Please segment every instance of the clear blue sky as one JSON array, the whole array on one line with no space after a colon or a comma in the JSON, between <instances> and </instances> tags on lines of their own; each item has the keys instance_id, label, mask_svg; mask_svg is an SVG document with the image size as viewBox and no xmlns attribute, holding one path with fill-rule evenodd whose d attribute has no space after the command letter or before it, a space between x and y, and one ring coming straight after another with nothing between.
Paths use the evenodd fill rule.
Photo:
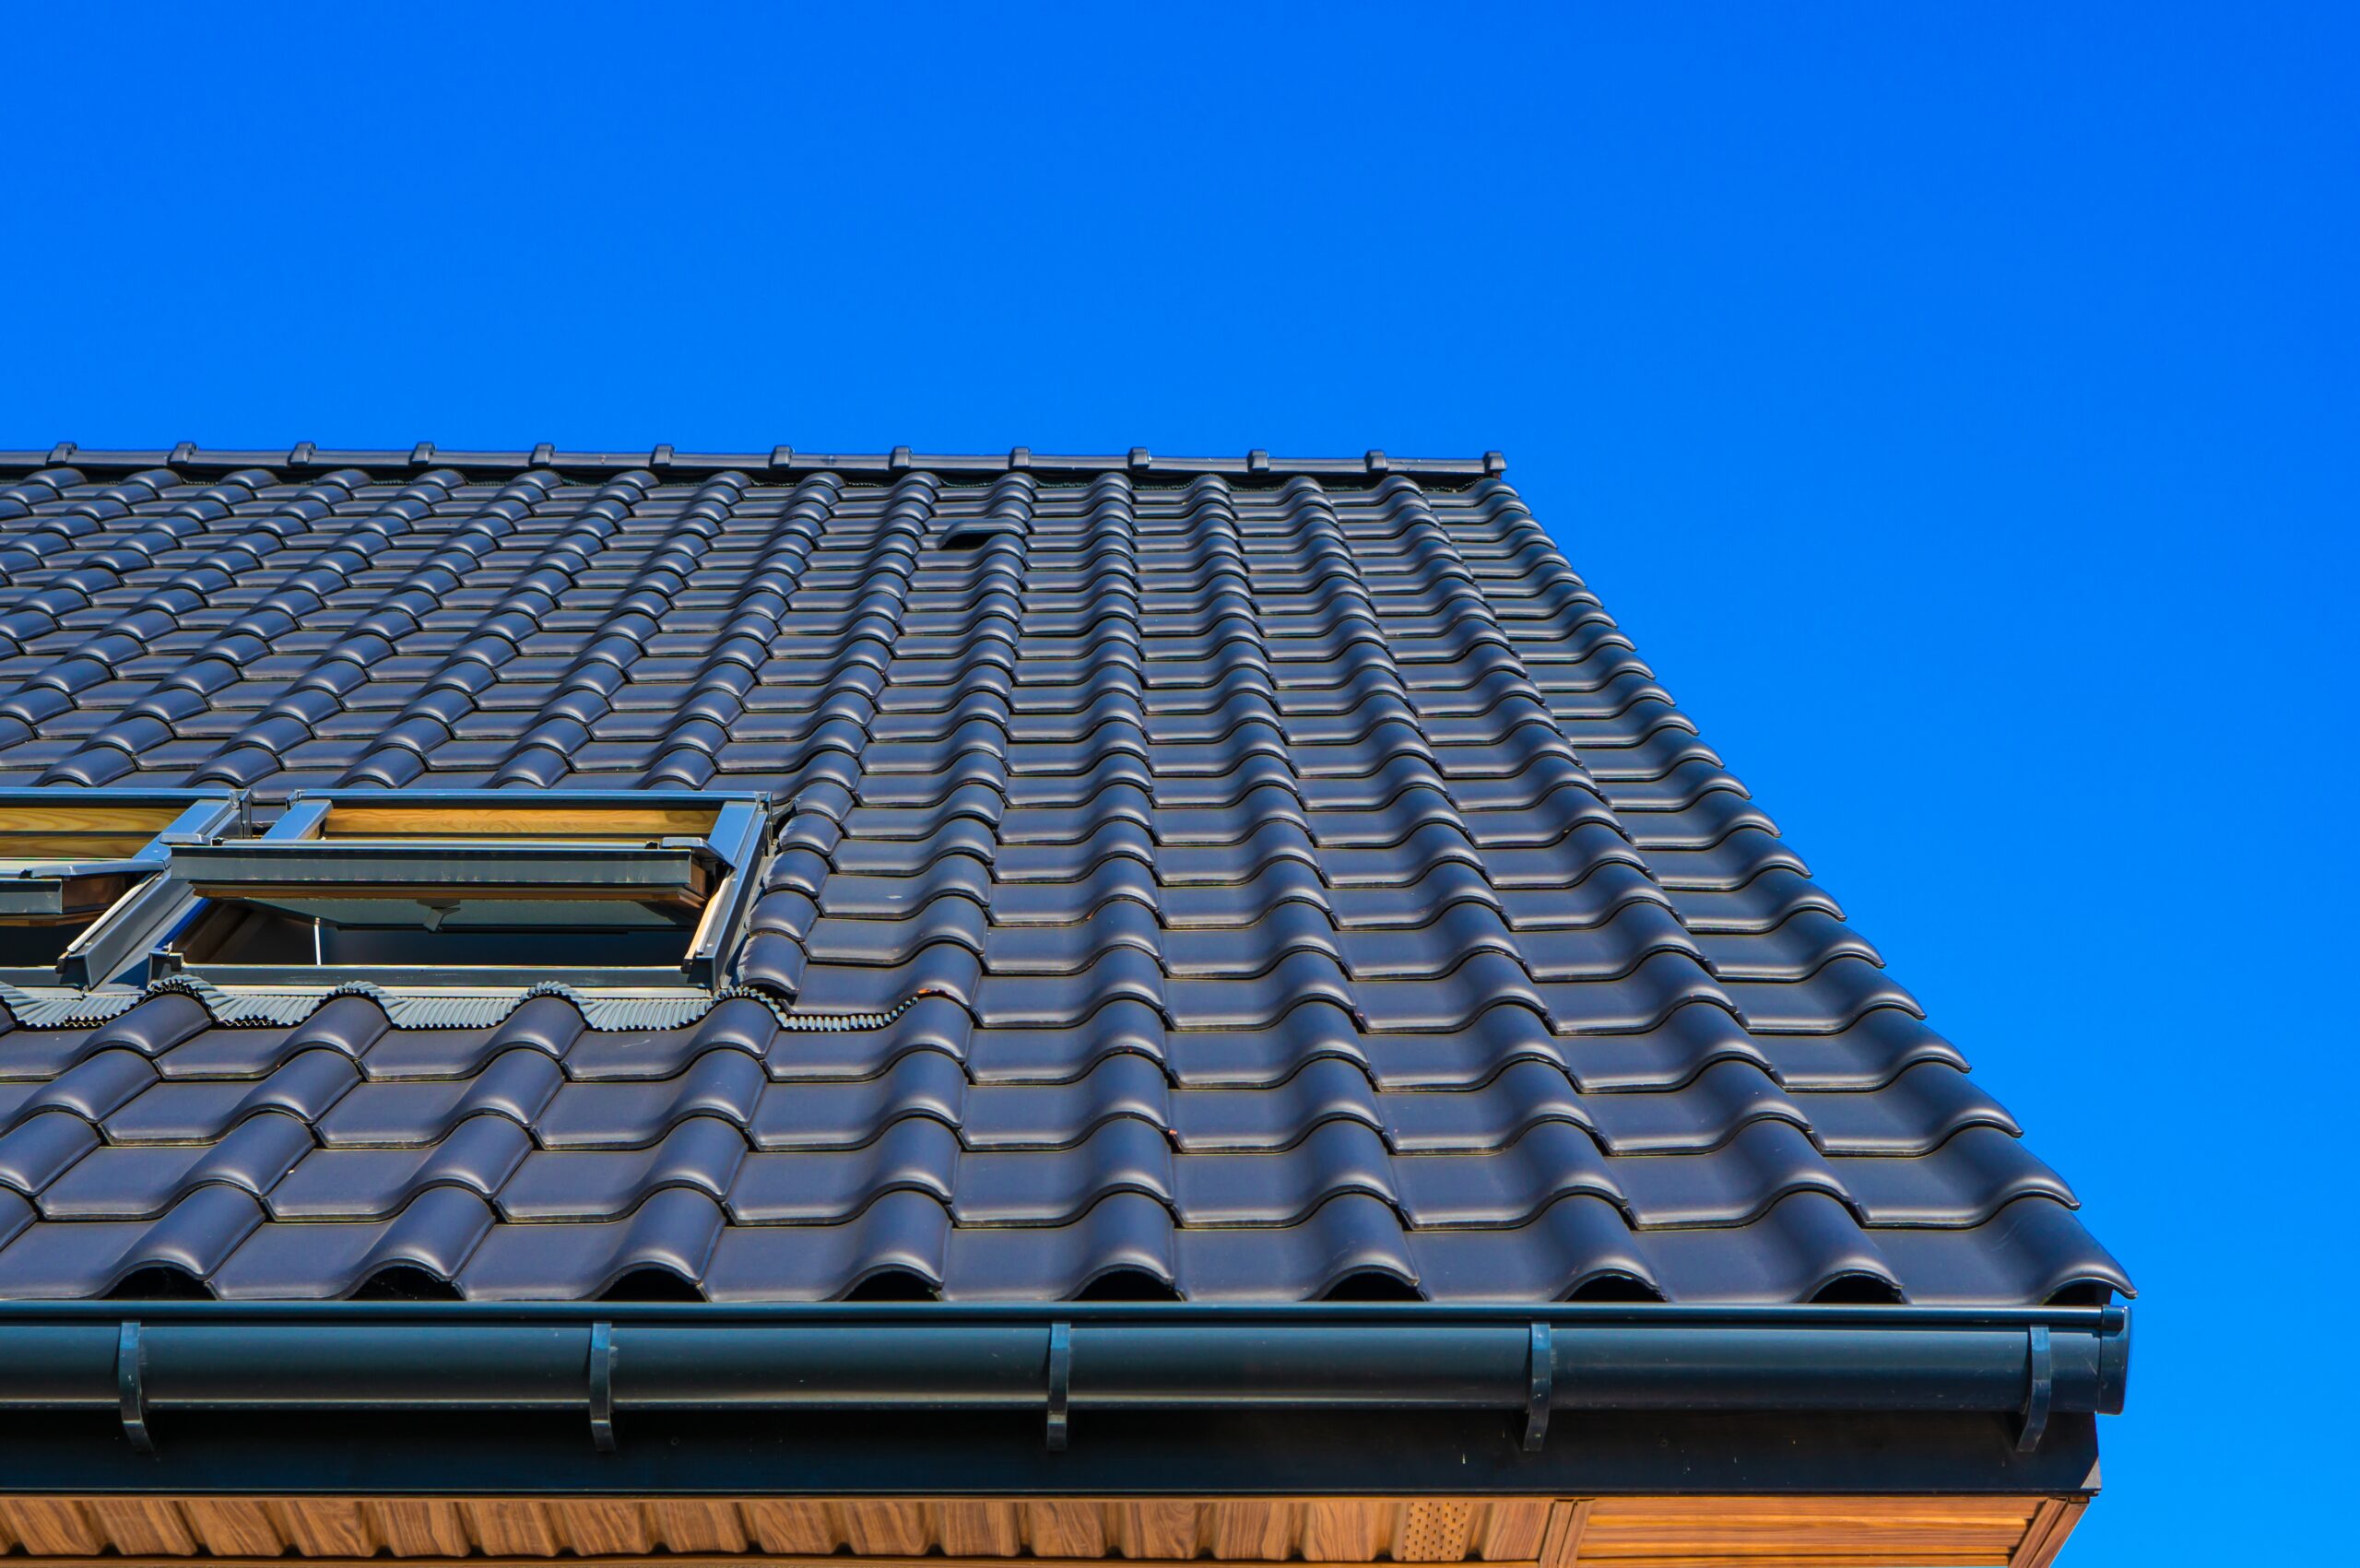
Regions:
<instances>
[{"instance_id":1,"label":"clear blue sky","mask_svg":"<svg viewBox=\"0 0 2360 1568\"><path fill-rule=\"evenodd\" d=\"M2065 1561L2083 1564L2342 1556L2322 1511L2349 1486L2354 1369L2354 743L2360 13L2346 6L1862 6L1511 10L1461 3L1423 12L1101 8L899 14L419 6L226 13L17 8L0 21L7 199L0 446L407 444L1092 450L1509 454L1511 475L1713 740L2054 1162L2143 1287L2131 1412L2105 1433L2108 1491Z\"/></svg>"}]
</instances>

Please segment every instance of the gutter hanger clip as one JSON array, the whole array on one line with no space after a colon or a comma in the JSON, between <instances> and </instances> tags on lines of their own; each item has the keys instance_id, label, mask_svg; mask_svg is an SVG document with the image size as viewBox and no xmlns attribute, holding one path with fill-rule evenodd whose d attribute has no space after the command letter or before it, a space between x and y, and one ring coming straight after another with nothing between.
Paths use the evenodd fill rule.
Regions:
<instances>
[{"instance_id":1,"label":"gutter hanger clip","mask_svg":"<svg viewBox=\"0 0 2360 1568\"><path fill-rule=\"evenodd\" d=\"M2027 1390L2019 1422L2016 1448L2021 1454L2036 1452L2046 1431L2053 1397L2053 1360L2050 1330L2046 1325L2036 1325L2027 1329Z\"/></svg>"},{"instance_id":2,"label":"gutter hanger clip","mask_svg":"<svg viewBox=\"0 0 2360 1568\"><path fill-rule=\"evenodd\" d=\"M1528 1453L1540 1453L1542 1448L1548 1428L1553 1387L1553 1344L1552 1327L1545 1320L1531 1323L1528 1355L1528 1385L1523 1449Z\"/></svg>"},{"instance_id":3,"label":"gutter hanger clip","mask_svg":"<svg viewBox=\"0 0 2360 1568\"><path fill-rule=\"evenodd\" d=\"M128 1320L120 1325L116 1366L120 1415L125 1435L135 1451L152 1456L157 1450L148 1425L144 1383L146 1358L139 1323Z\"/></svg>"},{"instance_id":4,"label":"gutter hanger clip","mask_svg":"<svg viewBox=\"0 0 2360 1568\"><path fill-rule=\"evenodd\" d=\"M1046 1446L1052 1452L1065 1452L1068 1442L1068 1413L1071 1362L1070 1325L1062 1321L1051 1323L1047 1342Z\"/></svg>"}]
</instances>

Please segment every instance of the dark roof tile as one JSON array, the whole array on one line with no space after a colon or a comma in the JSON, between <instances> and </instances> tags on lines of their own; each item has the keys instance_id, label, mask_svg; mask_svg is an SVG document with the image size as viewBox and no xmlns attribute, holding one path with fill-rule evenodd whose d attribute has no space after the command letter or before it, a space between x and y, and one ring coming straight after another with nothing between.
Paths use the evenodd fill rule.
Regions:
<instances>
[{"instance_id":1,"label":"dark roof tile","mask_svg":"<svg viewBox=\"0 0 2360 1568\"><path fill-rule=\"evenodd\" d=\"M2073 1199L1807 871L1505 485L1476 465L1250 474L1244 464L944 471L734 472L712 464L414 469L404 454L288 481L253 458L45 468L0 504L0 784L248 784L266 817L297 786L368 784L575 789L709 783L769 791L782 809L731 991L696 1018L632 1029L553 993L448 1028L466 1009L388 993L224 1012L197 986L66 1009L21 992L0 994L0 1294L88 1296L170 1279L238 1298L458 1293L486 1299L682 1293L726 1301L922 1293L980 1301L1107 1294L1268 1302L1354 1293L1516 1303L1592 1295L1747 1303L1879 1294L1922 1302L2026 1302L2129 1287L2072 1213Z\"/></svg>"}]
</instances>

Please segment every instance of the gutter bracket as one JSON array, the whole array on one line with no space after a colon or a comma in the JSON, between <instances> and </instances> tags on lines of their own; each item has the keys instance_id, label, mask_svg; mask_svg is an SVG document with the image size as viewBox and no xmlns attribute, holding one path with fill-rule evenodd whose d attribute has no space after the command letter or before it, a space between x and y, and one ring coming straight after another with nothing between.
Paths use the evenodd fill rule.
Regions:
<instances>
[{"instance_id":1,"label":"gutter bracket","mask_svg":"<svg viewBox=\"0 0 2360 1568\"><path fill-rule=\"evenodd\" d=\"M125 1437L136 1453L154 1455L157 1447L148 1426L144 1383L146 1355L138 1322L128 1319L120 1325L116 1363L119 1409Z\"/></svg>"},{"instance_id":2,"label":"gutter bracket","mask_svg":"<svg viewBox=\"0 0 2360 1568\"><path fill-rule=\"evenodd\" d=\"M2016 1446L2019 1453L2036 1452L2046 1431L2053 1398L2053 1362L2050 1329L2045 1325L2036 1325L2027 1329L2027 1392L2019 1422Z\"/></svg>"},{"instance_id":3,"label":"gutter bracket","mask_svg":"<svg viewBox=\"0 0 2360 1568\"><path fill-rule=\"evenodd\" d=\"M1551 1326L1545 1321L1534 1321L1530 1326L1528 1359L1528 1385L1523 1448L1526 1453L1541 1452L1549 1423L1553 1386L1553 1344Z\"/></svg>"},{"instance_id":4,"label":"gutter bracket","mask_svg":"<svg viewBox=\"0 0 2360 1568\"><path fill-rule=\"evenodd\" d=\"M614 1358L611 1324L601 1320L591 1325L588 1348L588 1413L593 1444L599 1453L615 1453L617 1444L613 1422L613 1398L612 1386Z\"/></svg>"},{"instance_id":5,"label":"gutter bracket","mask_svg":"<svg viewBox=\"0 0 2360 1568\"><path fill-rule=\"evenodd\" d=\"M1070 1326L1066 1322L1055 1322L1050 1325L1047 1346L1046 1448L1054 1453L1066 1451L1068 1442L1068 1413L1071 1360Z\"/></svg>"}]
</instances>

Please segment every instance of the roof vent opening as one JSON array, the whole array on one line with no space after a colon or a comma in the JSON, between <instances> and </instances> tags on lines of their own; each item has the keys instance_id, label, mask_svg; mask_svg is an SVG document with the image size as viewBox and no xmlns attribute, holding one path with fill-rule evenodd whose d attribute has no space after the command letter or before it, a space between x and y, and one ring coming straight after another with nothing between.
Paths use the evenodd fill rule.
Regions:
<instances>
[{"instance_id":1,"label":"roof vent opening","mask_svg":"<svg viewBox=\"0 0 2360 1568\"><path fill-rule=\"evenodd\" d=\"M2114 1297L2113 1288L2102 1280L2080 1280L2067 1285L2048 1295L2047 1305L2098 1307L2107 1305Z\"/></svg>"},{"instance_id":2,"label":"roof vent opening","mask_svg":"<svg viewBox=\"0 0 2360 1568\"><path fill-rule=\"evenodd\" d=\"M1181 1299L1172 1283L1143 1268L1122 1267L1108 1269L1090 1280L1072 1299L1084 1302L1173 1302Z\"/></svg>"},{"instance_id":3,"label":"roof vent opening","mask_svg":"<svg viewBox=\"0 0 2360 1568\"><path fill-rule=\"evenodd\" d=\"M361 1282L349 1298L360 1302L419 1302L455 1301L464 1299L455 1285L417 1265L398 1264L381 1267Z\"/></svg>"},{"instance_id":4,"label":"roof vent opening","mask_svg":"<svg viewBox=\"0 0 2360 1568\"><path fill-rule=\"evenodd\" d=\"M879 1269L863 1277L842 1299L850 1302L932 1302L940 1298L933 1283L911 1269L895 1266Z\"/></svg>"},{"instance_id":5,"label":"roof vent opening","mask_svg":"<svg viewBox=\"0 0 2360 1568\"><path fill-rule=\"evenodd\" d=\"M215 1297L205 1282L183 1268L167 1265L150 1265L134 1270L123 1278L107 1295L106 1299L119 1301L208 1301Z\"/></svg>"},{"instance_id":6,"label":"roof vent opening","mask_svg":"<svg viewBox=\"0 0 2360 1568\"><path fill-rule=\"evenodd\" d=\"M1660 1292L1634 1275L1619 1269L1597 1274L1584 1279L1562 1298L1569 1302L1629 1303L1658 1303L1664 1299Z\"/></svg>"},{"instance_id":7,"label":"roof vent opening","mask_svg":"<svg viewBox=\"0 0 2360 1568\"><path fill-rule=\"evenodd\" d=\"M1879 1305L1902 1303L1904 1296L1892 1281L1872 1275L1856 1272L1841 1275L1820 1287L1809 1299L1814 1304L1854 1304Z\"/></svg>"},{"instance_id":8,"label":"roof vent opening","mask_svg":"<svg viewBox=\"0 0 2360 1568\"><path fill-rule=\"evenodd\" d=\"M1347 1274L1330 1285L1321 1299L1330 1302L1422 1302L1425 1298L1416 1287L1395 1274L1378 1269L1360 1269Z\"/></svg>"},{"instance_id":9,"label":"roof vent opening","mask_svg":"<svg viewBox=\"0 0 2360 1568\"><path fill-rule=\"evenodd\" d=\"M693 1283L670 1268L649 1266L631 1269L619 1278L600 1293L599 1300L620 1303L690 1303L705 1301L704 1293Z\"/></svg>"}]
</instances>

